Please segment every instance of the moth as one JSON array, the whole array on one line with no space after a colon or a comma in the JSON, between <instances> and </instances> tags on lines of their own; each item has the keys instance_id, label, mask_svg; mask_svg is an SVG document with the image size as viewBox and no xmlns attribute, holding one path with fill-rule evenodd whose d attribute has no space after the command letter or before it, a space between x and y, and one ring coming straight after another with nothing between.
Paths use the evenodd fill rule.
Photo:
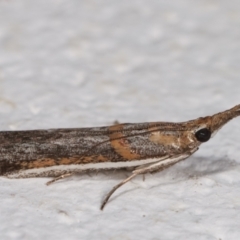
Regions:
<instances>
[{"instance_id":1,"label":"moth","mask_svg":"<svg viewBox=\"0 0 240 240\"><path fill-rule=\"evenodd\" d=\"M197 151L201 144L208 141L222 126L232 119L240 115L240 104L230 109L213 115L179 123L165 122L134 123L116 124L112 126L88 128L62 129L38 130L16 131L4 131L0 132L0 176L5 176L9 178L53 177L55 178L48 182L47 185L70 175L88 170L131 168L133 169L131 175L113 188L106 196L101 206L101 211L113 193L120 187L138 175L160 171L185 159Z\"/></svg>"}]
</instances>

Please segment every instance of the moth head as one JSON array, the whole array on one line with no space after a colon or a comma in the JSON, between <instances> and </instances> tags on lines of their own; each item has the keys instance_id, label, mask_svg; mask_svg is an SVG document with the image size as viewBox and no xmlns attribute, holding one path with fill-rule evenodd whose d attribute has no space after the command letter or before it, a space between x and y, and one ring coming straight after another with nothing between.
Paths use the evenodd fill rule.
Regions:
<instances>
[{"instance_id":1,"label":"moth head","mask_svg":"<svg viewBox=\"0 0 240 240\"><path fill-rule=\"evenodd\" d=\"M232 119L240 115L240 105L238 105L226 111L215 114L214 115L196 119L191 122L193 124L194 134L196 139L200 142L206 142L212 137L228 122Z\"/></svg>"}]
</instances>

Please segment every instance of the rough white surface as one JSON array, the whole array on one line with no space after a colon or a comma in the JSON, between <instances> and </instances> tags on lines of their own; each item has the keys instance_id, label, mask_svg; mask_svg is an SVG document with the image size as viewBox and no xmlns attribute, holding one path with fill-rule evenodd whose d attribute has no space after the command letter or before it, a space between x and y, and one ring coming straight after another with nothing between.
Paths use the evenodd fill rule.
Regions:
<instances>
[{"instance_id":1,"label":"rough white surface","mask_svg":"<svg viewBox=\"0 0 240 240\"><path fill-rule=\"evenodd\" d=\"M1 130L98 126L111 124L115 120L122 122L168 121L183 121L219 112L240 103L240 2L236 0L167 0L120 0L53 0L17 0L5 1L1 0L0 5L0 120ZM103 212L99 210L100 204L105 195L112 187L129 174L128 172L104 173L77 176L46 187L45 183L48 179L28 179L12 180L0 177L0 239L45 239L63 239L69 240L90 239L133 240L137 239L172 240L235 240L240 238L240 119L235 119L225 127L210 141L202 145L200 150L189 159L162 172L152 175L147 175L145 181L138 177L117 191Z\"/></svg>"}]
</instances>

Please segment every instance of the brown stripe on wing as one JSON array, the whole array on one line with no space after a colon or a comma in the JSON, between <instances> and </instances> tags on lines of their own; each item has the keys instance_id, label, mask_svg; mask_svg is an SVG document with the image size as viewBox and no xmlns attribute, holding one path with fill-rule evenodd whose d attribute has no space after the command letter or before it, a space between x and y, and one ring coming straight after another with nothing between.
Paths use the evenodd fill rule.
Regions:
<instances>
[{"instance_id":1,"label":"brown stripe on wing","mask_svg":"<svg viewBox=\"0 0 240 240\"><path fill-rule=\"evenodd\" d=\"M119 154L125 161L132 160L141 159L141 155L138 154L132 149L131 148L126 137L122 134L123 126L122 124L117 124L119 125L114 125L109 127L110 132L109 136L111 145L115 152Z\"/></svg>"},{"instance_id":2,"label":"brown stripe on wing","mask_svg":"<svg viewBox=\"0 0 240 240\"><path fill-rule=\"evenodd\" d=\"M105 157L101 155L91 155L93 156L77 157L62 158L58 159L46 158L29 161L23 161L16 163L0 162L0 175L8 175L9 173L21 170L31 169L38 168L43 168L60 165L82 164L85 164L93 162L105 162L110 161Z\"/></svg>"},{"instance_id":3,"label":"brown stripe on wing","mask_svg":"<svg viewBox=\"0 0 240 240\"><path fill-rule=\"evenodd\" d=\"M93 162L104 162L108 161L108 159L101 155L93 155L91 156L78 157L74 157L55 159L47 158L35 160L30 162L28 161L22 161L21 164L22 168L24 169L41 168L53 166L58 165L63 165L80 164L84 164Z\"/></svg>"}]
</instances>

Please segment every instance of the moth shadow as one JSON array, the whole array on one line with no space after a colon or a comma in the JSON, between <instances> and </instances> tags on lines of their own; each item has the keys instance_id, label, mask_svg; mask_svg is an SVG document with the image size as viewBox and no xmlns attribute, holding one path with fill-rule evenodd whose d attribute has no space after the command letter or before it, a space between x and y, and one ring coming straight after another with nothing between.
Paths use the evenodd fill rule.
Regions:
<instances>
[{"instance_id":1,"label":"moth shadow","mask_svg":"<svg viewBox=\"0 0 240 240\"><path fill-rule=\"evenodd\" d=\"M128 177L131 173L131 170L127 169L106 169L96 170L92 169L94 170L85 170L81 172L77 172L73 173L69 176L63 177L49 184L49 185L61 183L66 181L79 180L86 180L91 179L91 181L95 181L99 182L101 178L101 181L109 181L109 179L114 179L123 180L123 179ZM52 177L52 180L54 180L54 177Z\"/></svg>"},{"instance_id":2,"label":"moth shadow","mask_svg":"<svg viewBox=\"0 0 240 240\"><path fill-rule=\"evenodd\" d=\"M168 174L172 174L171 175L176 177L193 178L216 174L221 172L225 172L234 168L240 165L240 164L233 160L232 160L225 158L212 158L210 159L206 157L192 157L180 163L179 163L172 167L172 170L170 167ZM166 171L164 169L164 173L167 174L167 168Z\"/></svg>"}]
</instances>

